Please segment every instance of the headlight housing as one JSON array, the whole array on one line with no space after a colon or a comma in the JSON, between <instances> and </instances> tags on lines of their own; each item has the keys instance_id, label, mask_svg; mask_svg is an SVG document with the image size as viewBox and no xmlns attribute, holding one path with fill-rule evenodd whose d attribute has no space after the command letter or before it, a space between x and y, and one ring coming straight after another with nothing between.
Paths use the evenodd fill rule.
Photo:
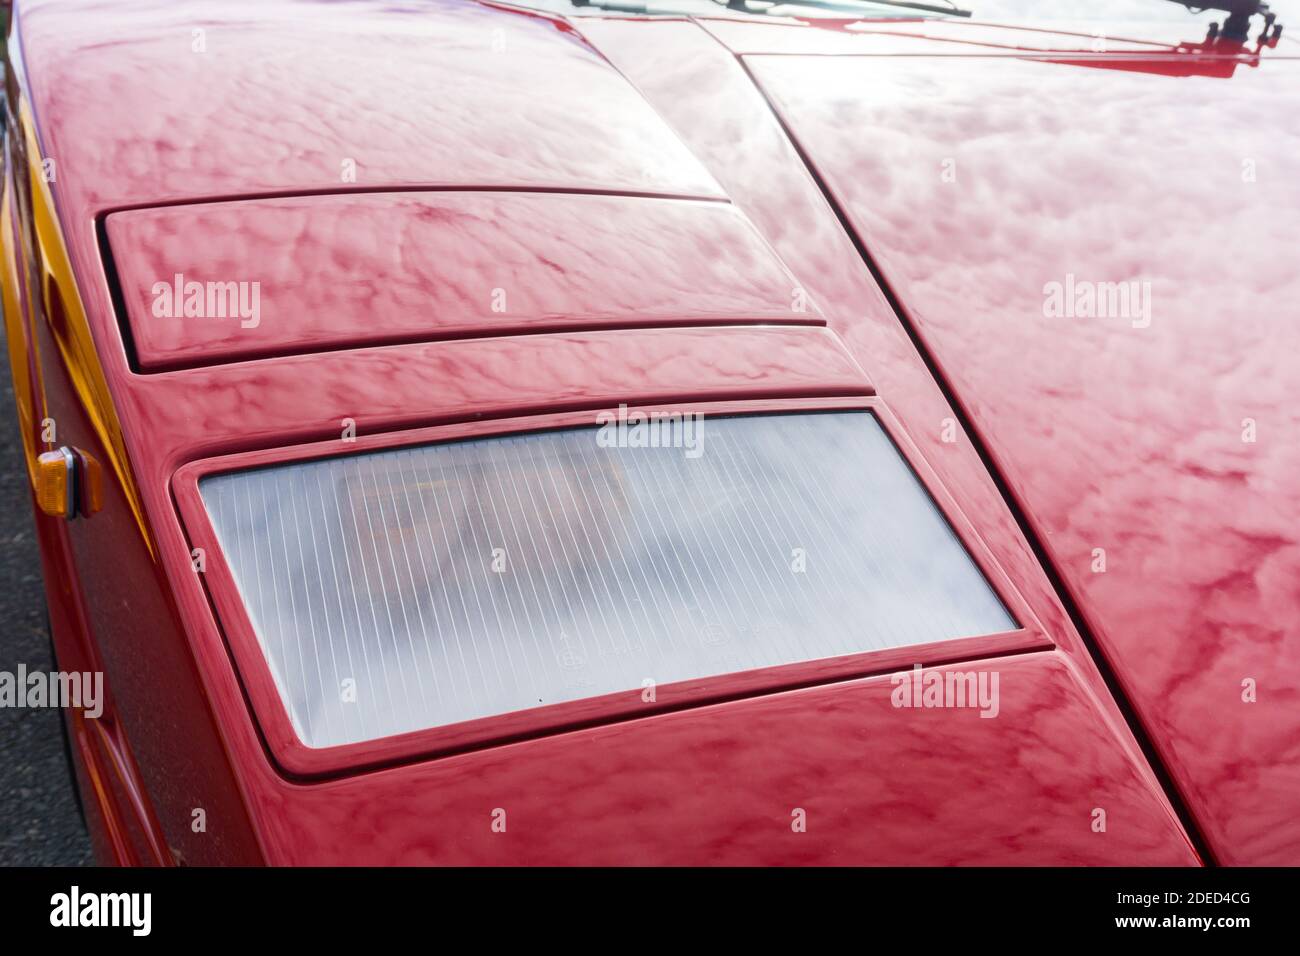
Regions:
<instances>
[{"instance_id":1,"label":"headlight housing","mask_svg":"<svg viewBox=\"0 0 1300 956\"><path fill-rule=\"evenodd\" d=\"M198 489L294 730L308 748L339 745L616 692L765 667L1013 630L1016 623L874 416L868 411L827 411L683 419L640 434L626 427L568 428L385 450L202 477Z\"/></svg>"}]
</instances>

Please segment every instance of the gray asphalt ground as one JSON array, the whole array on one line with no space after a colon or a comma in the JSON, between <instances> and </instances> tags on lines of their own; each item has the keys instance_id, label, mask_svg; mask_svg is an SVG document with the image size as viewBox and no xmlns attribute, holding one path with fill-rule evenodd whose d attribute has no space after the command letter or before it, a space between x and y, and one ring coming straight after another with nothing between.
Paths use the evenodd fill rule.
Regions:
<instances>
[{"instance_id":1,"label":"gray asphalt ground","mask_svg":"<svg viewBox=\"0 0 1300 956\"><path fill-rule=\"evenodd\" d=\"M78 813L65 759L57 709L0 707L0 865L89 865L93 862L88 838ZM43 586L15 409L8 356L0 353L0 549L0 671L15 672L20 661L31 671L52 669L46 625Z\"/></svg>"}]
</instances>

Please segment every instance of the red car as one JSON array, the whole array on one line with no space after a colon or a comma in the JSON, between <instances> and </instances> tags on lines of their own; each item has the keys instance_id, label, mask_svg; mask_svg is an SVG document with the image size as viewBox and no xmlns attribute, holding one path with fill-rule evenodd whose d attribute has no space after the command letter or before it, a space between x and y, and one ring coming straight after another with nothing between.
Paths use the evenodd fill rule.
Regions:
<instances>
[{"instance_id":1,"label":"red car","mask_svg":"<svg viewBox=\"0 0 1300 956\"><path fill-rule=\"evenodd\" d=\"M1207 0L1198 14L1165 0L1029 2L952 3L544 0L383 3L18 0L8 37L2 277L5 325L60 673L103 678L66 718L96 857L120 864L1299 864L1300 834L1300 55L1282 2Z\"/></svg>"}]
</instances>

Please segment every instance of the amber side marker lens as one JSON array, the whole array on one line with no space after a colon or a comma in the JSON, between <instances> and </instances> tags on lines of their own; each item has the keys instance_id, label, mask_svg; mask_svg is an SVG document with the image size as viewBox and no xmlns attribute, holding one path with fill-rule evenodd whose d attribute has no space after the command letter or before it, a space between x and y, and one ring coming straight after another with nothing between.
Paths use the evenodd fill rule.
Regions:
<instances>
[{"instance_id":1,"label":"amber side marker lens","mask_svg":"<svg viewBox=\"0 0 1300 956\"><path fill-rule=\"evenodd\" d=\"M37 504L43 513L53 516L64 517L70 516L74 504L73 493L75 458L65 448L43 453L37 458L35 474L35 493Z\"/></svg>"}]
</instances>

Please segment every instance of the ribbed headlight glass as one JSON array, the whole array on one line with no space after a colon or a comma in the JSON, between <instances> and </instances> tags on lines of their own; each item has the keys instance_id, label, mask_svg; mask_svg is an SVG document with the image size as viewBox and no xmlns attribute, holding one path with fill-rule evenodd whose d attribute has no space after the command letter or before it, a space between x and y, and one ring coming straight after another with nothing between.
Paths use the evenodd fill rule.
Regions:
<instances>
[{"instance_id":1,"label":"ribbed headlight glass","mask_svg":"<svg viewBox=\"0 0 1300 956\"><path fill-rule=\"evenodd\" d=\"M1017 626L871 412L857 411L741 416L553 430L356 454L203 478L199 490L296 733L310 748L343 744L621 691L770 666L1011 630Z\"/></svg>"}]
</instances>

